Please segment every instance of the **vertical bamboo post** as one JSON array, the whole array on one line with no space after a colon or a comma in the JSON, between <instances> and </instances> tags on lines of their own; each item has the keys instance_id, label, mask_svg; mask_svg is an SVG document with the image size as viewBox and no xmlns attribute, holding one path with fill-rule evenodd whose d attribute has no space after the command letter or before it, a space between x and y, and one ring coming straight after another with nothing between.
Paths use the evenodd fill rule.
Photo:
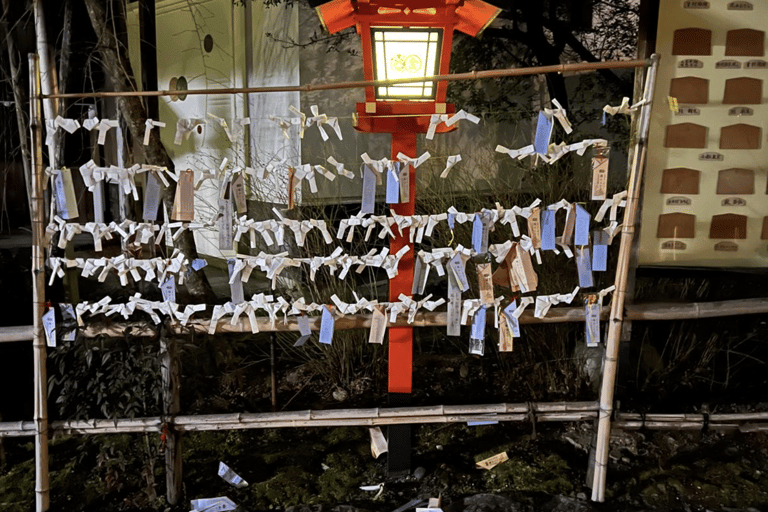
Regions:
<instances>
[{"instance_id":1,"label":"vertical bamboo post","mask_svg":"<svg viewBox=\"0 0 768 512\"><path fill-rule=\"evenodd\" d=\"M276 367L275 353L276 333L272 332L270 338L270 356L271 378L271 401L272 411L275 412L277 411L277 390Z\"/></svg>"},{"instance_id":2,"label":"vertical bamboo post","mask_svg":"<svg viewBox=\"0 0 768 512\"><path fill-rule=\"evenodd\" d=\"M166 499L170 505L177 505L181 502L182 484L182 467L181 434L175 429L174 422L175 417L180 411L180 375L179 360L176 341L174 337L163 333L160 338L162 391L163 395L163 414L165 441L166 487Z\"/></svg>"},{"instance_id":3,"label":"vertical bamboo post","mask_svg":"<svg viewBox=\"0 0 768 512\"><path fill-rule=\"evenodd\" d=\"M46 344L43 331L42 320L45 304L44 231L45 203L43 189L43 176L42 121L40 109L40 69L37 54L29 54L30 82L30 113L31 165L33 176L32 200L30 206L33 239L32 248L33 310L34 390L35 455L36 469L35 487L36 512L48 511L49 506L48 428L47 397Z\"/></svg>"},{"instance_id":4,"label":"vertical bamboo post","mask_svg":"<svg viewBox=\"0 0 768 512\"><path fill-rule=\"evenodd\" d=\"M645 102L640 111L641 120L630 174L626 208L624 215L619 255L615 278L616 289L612 301L602 378L596 449L594 465L594 476L592 484L592 500L602 502L604 498L614 393L616 379L619 344L622 328L627 281L640 188L647 149L647 141L650 125L650 116L659 56L654 53L646 78L644 97Z\"/></svg>"}]
</instances>

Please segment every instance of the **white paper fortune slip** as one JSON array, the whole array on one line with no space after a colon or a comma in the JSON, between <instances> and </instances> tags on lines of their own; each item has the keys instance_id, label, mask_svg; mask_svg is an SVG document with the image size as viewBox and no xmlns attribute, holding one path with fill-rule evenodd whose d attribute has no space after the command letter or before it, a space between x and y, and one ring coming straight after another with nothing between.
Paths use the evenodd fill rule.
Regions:
<instances>
[{"instance_id":1,"label":"white paper fortune slip","mask_svg":"<svg viewBox=\"0 0 768 512\"><path fill-rule=\"evenodd\" d=\"M376 185L376 174L370 167L368 164L364 164L363 171L363 180L361 204L361 214L370 214L374 212Z\"/></svg>"},{"instance_id":2,"label":"white paper fortune slip","mask_svg":"<svg viewBox=\"0 0 768 512\"><path fill-rule=\"evenodd\" d=\"M182 170L179 174L171 218L173 220L186 222L190 222L194 220L194 172L191 170Z\"/></svg>"},{"instance_id":3,"label":"white paper fortune slip","mask_svg":"<svg viewBox=\"0 0 768 512\"><path fill-rule=\"evenodd\" d=\"M609 236L604 230L593 231L592 263L592 271L607 271L607 260Z\"/></svg>"},{"instance_id":4,"label":"white paper fortune slip","mask_svg":"<svg viewBox=\"0 0 768 512\"><path fill-rule=\"evenodd\" d=\"M234 244L233 221L233 210L232 189L230 184L225 185L228 190L225 194L224 199L219 200L220 210L221 216L219 220L219 249L222 251L229 251L233 250Z\"/></svg>"},{"instance_id":5,"label":"white paper fortune slip","mask_svg":"<svg viewBox=\"0 0 768 512\"><path fill-rule=\"evenodd\" d=\"M160 203L161 189L160 182L153 172L144 173L146 178L144 193L143 215L142 216L144 222L152 222L156 221Z\"/></svg>"},{"instance_id":6,"label":"white paper fortune slip","mask_svg":"<svg viewBox=\"0 0 768 512\"><path fill-rule=\"evenodd\" d=\"M387 318L384 311L386 306L378 305L373 308L372 313L371 325L369 337L369 343L382 344L387 324Z\"/></svg>"},{"instance_id":7,"label":"white paper fortune slip","mask_svg":"<svg viewBox=\"0 0 768 512\"><path fill-rule=\"evenodd\" d=\"M238 488L243 488L248 486L248 482L243 479L223 462L220 462L218 470L218 475L227 482L232 485Z\"/></svg>"},{"instance_id":8,"label":"white paper fortune slip","mask_svg":"<svg viewBox=\"0 0 768 512\"><path fill-rule=\"evenodd\" d=\"M62 322L64 326L76 324L77 317L74 306L70 304L63 303L59 305L62 318ZM71 330L65 331L61 337L62 341L74 341L76 337L76 328L72 328Z\"/></svg>"},{"instance_id":9,"label":"white paper fortune slip","mask_svg":"<svg viewBox=\"0 0 768 512\"><path fill-rule=\"evenodd\" d=\"M461 300L461 292L452 271L447 272L448 283L447 298L448 298L447 313L447 336L460 336L461 316L462 303Z\"/></svg>"},{"instance_id":10,"label":"white paper fortune slip","mask_svg":"<svg viewBox=\"0 0 768 512\"><path fill-rule=\"evenodd\" d=\"M600 342L600 329L601 301L596 294L591 294L586 296L585 301L585 315L586 343L588 347L597 347Z\"/></svg>"},{"instance_id":11,"label":"white paper fortune slip","mask_svg":"<svg viewBox=\"0 0 768 512\"><path fill-rule=\"evenodd\" d=\"M175 280L173 275L169 275L167 279L162 283L160 287L163 299L163 301L168 302L176 302L176 295Z\"/></svg>"},{"instance_id":12,"label":"white paper fortune slip","mask_svg":"<svg viewBox=\"0 0 768 512\"><path fill-rule=\"evenodd\" d=\"M334 321L333 314L331 310L332 306L324 305L322 309L322 313L319 339L320 343L331 345L333 340L334 326Z\"/></svg>"},{"instance_id":13,"label":"white paper fortune slip","mask_svg":"<svg viewBox=\"0 0 768 512\"><path fill-rule=\"evenodd\" d=\"M465 292L469 290L469 285L465 271L466 260L461 252L457 252L449 261L448 266L449 274L452 274L458 287L461 292Z\"/></svg>"},{"instance_id":14,"label":"white paper fortune slip","mask_svg":"<svg viewBox=\"0 0 768 512\"><path fill-rule=\"evenodd\" d=\"M600 146L596 145L593 149L592 166L592 177L591 200L605 200L607 196L607 190L609 163L610 148L606 146Z\"/></svg>"},{"instance_id":15,"label":"white paper fortune slip","mask_svg":"<svg viewBox=\"0 0 768 512\"><path fill-rule=\"evenodd\" d=\"M486 307L480 307L475 314L473 321L469 345L469 353L472 354L482 356L484 355L484 343L486 319Z\"/></svg>"},{"instance_id":16,"label":"white paper fortune slip","mask_svg":"<svg viewBox=\"0 0 768 512\"><path fill-rule=\"evenodd\" d=\"M590 250L588 246L583 246L579 247L576 247L576 261L578 273L579 285L582 288L588 288L594 286L593 276L591 266Z\"/></svg>"},{"instance_id":17,"label":"white paper fortune slip","mask_svg":"<svg viewBox=\"0 0 768 512\"><path fill-rule=\"evenodd\" d=\"M67 219L73 219L79 216L77 204L71 172L68 168L63 168L55 173L54 178L54 183L57 211L62 218Z\"/></svg>"},{"instance_id":18,"label":"white paper fortune slip","mask_svg":"<svg viewBox=\"0 0 768 512\"><path fill-rule=\"evenodd\" d=\"M311 336L311 330L309 324L308 317L302 313L297 319L299 330L301 335L299 339L295 342L294 347L299 347L303 345L308 341Z\"/></svg>"},{"instance_id":19,"label":"white paper fortune slip","mask_svg":"<svg viewBox=\"0 0 768 512\"><path fill-rule=\"evenodd\" d=\"M371 449L372 455L375 459L383 453L386 453L388 450L388 445L387 441L382 432L380 427L371 427L369 431L371 443Z\"/></svg>"},{"instance_id":20,"label":"white paper fortune slip","mask_svg":"<svg viewBox=\"0 0 768 512\"><path fill-rule=\"evenodd\" d=\"M234 304L239 304L244 302L243 284L241 278L242 269L235 270L237 259L228 259L228 266L229 280L231 295L231 302Z\"/></svg>"},{"instance_id":21,"label":"white paper fortune slip","mask_svg":"<svg viewBox=\"0 0 768 512\"><path fill-rule=\"evenodd\" d=\"M483 469L489 470L502 463L508 460L508 456L506 451L493 456L483 460L476 462L476 467Z\"/></svg>"},{"instance_id":22,"label":"white paper fortune slip","mask_svg":"<svg viewBox=\"0 0 768 512\"><path fill-rule=\"evenodd\" d=\"M399 181L398 179L400 190L400 203L408 203L410 200L410 165L404 163L399 165ZM425 154L429 157L429 152Z\"/></svg>"},{"instance_id":23,"label":"white paper fortune slip","mask_svg":"<svg viewBox=\"0 0 768 512\"><path fill-rule=\"evenodd\" d=\"M47 343L47 346L52 347L56 347L56 333L55 308L49 308L49 310L42 316L42 320Z\"/></svg>"},{"instance_id":24,"label":"white paper fortune slip","mask_svg":"<svg viewBox=\"0 0 768 512\"><path fill-rule=\"evenodd\" d=\"M223 512L237 509L235 508L238 506L227 497L218 497L214 498L191 500L191 504L192 512Z\"/></svg>"}]
</instances>

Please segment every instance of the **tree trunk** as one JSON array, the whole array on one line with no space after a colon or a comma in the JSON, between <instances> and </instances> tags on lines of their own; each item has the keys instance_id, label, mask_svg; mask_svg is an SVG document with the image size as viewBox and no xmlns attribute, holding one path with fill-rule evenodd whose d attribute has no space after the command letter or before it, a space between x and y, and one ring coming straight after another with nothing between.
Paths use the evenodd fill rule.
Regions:
<instances>
[{"instance_id":1,"label":"tree trunk","mask_svg":"<svg viewBox=\"0 0 768 512\"><path fill-rule=\"evenodd\" d=\"M121 0L109 2L112 9L111 20L105 9L103 0L84 0L92 25L97 37L103 68L117 91L125 92L137 90L136 84L130 62L127 56L127 48L119 41L118 36L112 27L125 27L125 15ZM145 109L140 97L118 97L119 110L127 125L131 138L142 141L147 117ZM159 130L151 130L149 145L141 146L146 163L166 167L172 171L176 168L160 140ZM205 275L199 272L192 272L185 281L192 300L196 302L213 302L215 296ZM185 230L180 238L176 241L176 245L188 259L192 260L198 257L193 235L191 231ZM176 187L175 182L170 179L170 186L165 188L163 195L163 201L168 211L172 211Z\"/></svg>"},{"instance_id":2,"label":"tree trunk","mask_svg":"<svg viewBox=\"0 0 768 512\"><path fill-rule=\"evenodd\" d=\"M163 398L163 432L165 439L166 487L166 497L169 505L178 505L182 497L182 464L181 435L174 426L174 418L180 411L180 377L179 358L175 338L162 335L160 340L162 388Z\"/></svg>"}]
</instances>

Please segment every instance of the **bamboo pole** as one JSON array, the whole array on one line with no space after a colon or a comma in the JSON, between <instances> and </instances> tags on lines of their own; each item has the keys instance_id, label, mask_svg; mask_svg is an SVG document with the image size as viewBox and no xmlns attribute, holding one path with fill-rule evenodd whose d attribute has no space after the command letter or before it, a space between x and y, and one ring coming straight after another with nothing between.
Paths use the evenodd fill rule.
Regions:
<instances>
[{"instance_id":1,"label":"bamboo pole","mask_svg":"<svg viewBox=\"0 0 768 512\"><path fill-rule=\"evenodd\" d=\"M45 305L44 234L45 203L43 193L42 123L39 98L40 90L40 69L37 55L29 54L30 82L30 118L31 162L34 186L30 208L33 237L32 253L33 307L33 335L32 339L34 359L34 384L35 462L36 472L35 485L36 507L37 512L43 512L49 509L49 481L48 436L46 346L42 323Z\"/></svg>"},{"instance_id":2,"label":"bamboo pole","mask_svg":"<svg viewBox=\"0 0 768 512\"><path fill-rule=\"evenodd\" d=\"M160 336L161 374L163 399L163 425L165 437L166 499L170 505L178 505L181 499L182 491L182 461L181 436L175 425L175 417L180 411L180 362L175 338L171 334Z\"/></svg>"},{"instance_id":3,"label":"bamboo pole","mask_svg":"<svg viewBox=\"0 0 768 512\"><path fill-rule=\"evenodd\" d=\"M292 92L308 92L328 90L361 88L425 82L474 80L551 73L561 73L585 71L594 71L606 69L624 69L644 67L649 66L649 61L644 59L624 60L602 62L589 62L518 68L465 72L467 73L444 74L418 78L407 78L401 79L354 81L320 84L308 84L293 86L247 87L233 88L201 89L184 90L184 95L207 95L251 93ZM180 91L159 90L157 91L97 92L85 93L68 93L46 94L41 97L45 98L93 98L139 96L144 97L169 96L177 96Z\"/></svg>"},{"instance_id":4,"label":"bamboo pole","mask_svg":"<svg viewBox=\"0 0 768 512\"><path fill-rule=\"evenodd\" d=\"M650 127L650 115L659 57L656 53L651 58L651 65L647 72L644 97L645 103L642 107L640 127L629 182L627 204L624 216L621 241L615 279L616 288L612 301L608 335L606 342L600 400L600 410L598 423L597 440L594 464L594 477L592 483L592 501L604 502L610 438L611 418L617 369L617 363L624 311L627 279L633 239L635 222L643 171L647 149L647 139Z\"/></svg>"},{"instance_id":5,"label":"bamboo pole","mask_svg":"<svg viewBox=\"0 0 768 512\"><path fill-rule=\"evenodd\" d=\"M624 319L640 321L685 320L768 313L768 298L748 299L683 304L673 303L632 304L625 307ZM87 338L103 335L122 337L127 331L133 336L156 336L156 330L146 323L136 322L116 322L98 326L91 325L79 332ZM584 322L584 308L573 307L571 308L552 308L544 318L535 318L532 312L526 310L519 319L521 324L539 324L577 322ZM436 327L443 327L447 325L447 312L418 312L410 325L403 315L387 326ZM273 325L268 317L257 317L257 324L259 332L298 332L299 328L296 317L279 320ZM337 319L334 328L338 330L357 329L369 329L371 324L371 314L354 314ZM251 326L247 319L242 318L233 325L228 319L219 321L216 328L216 333L238 333L251 332ZM199 333L207 333L209 328L209 320L201 319L192 319L185 327L176 322L171 328L174 333L180 335L193 331ZM309 323L311 330L320 330L320 317L309 317ZM602 320L609 320L610 311L606 308L602 313ZM0 342L4 341L4 330L0 327ZM492 323L492 316L487 320Z\"/></svg>"}]
</instances>

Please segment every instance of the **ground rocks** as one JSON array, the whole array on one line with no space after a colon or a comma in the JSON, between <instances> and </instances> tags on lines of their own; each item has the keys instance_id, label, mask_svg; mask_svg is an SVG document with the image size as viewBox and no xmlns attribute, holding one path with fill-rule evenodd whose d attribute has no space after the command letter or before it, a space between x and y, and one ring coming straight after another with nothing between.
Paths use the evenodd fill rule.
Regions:
<instances>
[{"instance_id":1,"label":"ground rocks","mask_svg":"<svg viewBox=\"0 0 768 512\"><path fill-rule=\"evenodd\" d=\"M443 508L444 512L527 512L528 509L522 505L503 495L489 494L480 494L467 497L460 501L455 502Z\"/></svg>"}]
</instances>

